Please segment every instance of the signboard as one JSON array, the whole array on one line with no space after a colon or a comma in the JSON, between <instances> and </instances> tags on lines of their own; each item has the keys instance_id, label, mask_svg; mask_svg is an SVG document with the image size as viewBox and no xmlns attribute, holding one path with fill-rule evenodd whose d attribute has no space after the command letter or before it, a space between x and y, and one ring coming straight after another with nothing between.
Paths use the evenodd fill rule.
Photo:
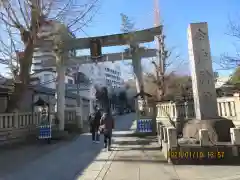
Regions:
<instances>
[{"instance_id":1,"label":"signboard","mask_svg":"<svg viewBox=\"0 0 240 180\"><path fill-rule=\"evenodd\" d=\"M51 138L51 125L40 125L39 128L39 139L47 139Z\"/></svg>"},{"instance_id":2,"label":"signboard","mask_svg":"<svg viewBox=\"0 0 240 180\"><path fill-rule=\"evenodd\" d=\"M101 43L100 39L91 39L90 42L90 50L91 58L93 59L100 58L102 55Z\"/></svg>"},{"instance_id":3,"label":"signboard","mask_svg":"<svg viewBox=\"0 0 240 180\"><path fill-rule=\"evenodd\" d=\"M137 120L137 131L140 132L152 132L152 119L141 119Z\"/></svg>"}]
</instances>

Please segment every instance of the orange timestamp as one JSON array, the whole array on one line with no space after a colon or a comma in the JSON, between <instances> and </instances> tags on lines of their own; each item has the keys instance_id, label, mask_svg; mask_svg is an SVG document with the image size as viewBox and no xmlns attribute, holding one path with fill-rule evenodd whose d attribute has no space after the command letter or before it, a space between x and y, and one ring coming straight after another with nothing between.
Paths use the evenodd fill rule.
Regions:
<instances>
[{"instance_id":1,"label":"orange timestamp","mask_svg":"<svg viewBox=\"0 0 240 180\"><path fill-rule=\"evenodd\" d=\"M205 159L224 159L224 157L225 153L222 151L210 151L206 152L200 151L199 152L195 151L185 151L187 152L181 151L169 151L168 153L168 157L170 157L172 159L197 159L195 160L200 159L198 160Z\"/></svg>"}]
</instances>

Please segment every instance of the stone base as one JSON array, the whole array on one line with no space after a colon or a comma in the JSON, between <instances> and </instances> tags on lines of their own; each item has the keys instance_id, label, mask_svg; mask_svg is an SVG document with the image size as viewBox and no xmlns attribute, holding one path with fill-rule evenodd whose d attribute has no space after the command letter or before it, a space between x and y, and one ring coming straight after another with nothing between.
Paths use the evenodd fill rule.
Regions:
<instances>
[{"instance_id":1,"label":"stone base","mask_svg":"<svg viewBox=\"0 0 240 180\"><path fill-rule=\"evenodd\" d=\"M199 140L199 130L202 129L208 129L209 133L209 137L212 142L218 142L216 141L223 142L229 142L231 141L230 132L230 128L236 127L235 126L232 121L224 118L220 118L219 116L219 119L201 120L194 119L190 120L184 124L183 131L183 138L194 138L198 140Z\"/></svg>"}]
</instances>

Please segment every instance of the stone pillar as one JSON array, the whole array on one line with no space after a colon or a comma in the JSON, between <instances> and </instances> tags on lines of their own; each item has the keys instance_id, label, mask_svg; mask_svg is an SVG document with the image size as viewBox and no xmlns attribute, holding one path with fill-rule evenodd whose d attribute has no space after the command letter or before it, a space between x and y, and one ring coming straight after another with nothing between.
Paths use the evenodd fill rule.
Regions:
<instances>
[{"instance_id":1,"label":"stone pillar","mask_svg":"<svg viewBox=\"0 0 240 180\"><path fill-rule=\"evenodd\" d=\"M216 93L213 73L211 56L210 51L210 47L208 33L208 27L207 23L191 23L188 28L188 45L189 53L190 65L192 80L192 85L194 100L194 105L195 109L196 119L203 120L213 119L218 117L218 113L216 97Z\"/></svg>"},{"instance_id":2,"label":"stone pillar","mask_svg":"<svg viewBox=\"0 0 240 180\"><path fill-rule=\"evenodd\" d=\"M89 102L90 110L89 108L90 114L94 113L95 99L96 99L95 94L96 94L96 90L94 86L92 85L91 84L90 89Z\"/></svg>"},{"instance_id":3,"label":"stone pillar","mask_svg":"<svg viewBox=\"0 0 240 180\"><path fill-rule=\"evenodd\" d=\"M143 81L142 72L141 59L141 55L139 51L139 46L135 44L130 46L132 58L132 63L134 75L136 83L137 94L138 93L139 93L141 89L142 86L143 88ZM140 104L143 103L144 103L140 97L139 96L136 100L138 101L137 106L137 119L139 119L140 115L140 111L144 111L144 106L140 106L144 104ZM140 102L142 103L139 103Z\"/></svg>"},{"instance_id":4,"label":"stone pillar","mask_svg":"<svg viewBox=\"0 0 240 180\"><path fill-rule=\"evenodd\" d=\"M19 117L18 119L19 116L18 111L15 111L13 116L14 120L14 126L15 128L19 128ZM35 114L34 112L33 117Z\"/></svg>"},{"instance_id":5,"label":"stone pillar","mask_svg":"<svg viewBox=\"0 0 240 180\"><path fill-rule=\"evenodd\" d=\"M56 65L57 77L56 92L57 100L56 105L57 113L57 117L59 121L59 130L62 131L64 130L65 120L65 66L63 62L64 55L58 54L56 56Z\"/></svg>"},{"instance_id":6,"label":"stone pillar","mask_svg":"<svg viewBox=\"0 0 240 180\"><path fill-rule=\"evenodd\" d=\"M166 142L168 141L167 134L167 127L163 127L163 141Z\"/></svg>"},{"instance_id":7,"label":"stone pillar","mask_svg":"<svg viewBox=\"0 0 240 180\"><path fill-rule=\"evenodd\" d=\"M170 149L178 146L177 133L177 132L176 128L172 127L168 127L167 130L168 147Z\"/></svg>"},{"instance_id":8,"label":"stone pillar","mask_svg":"<svg viewBox=\"0 0 240 180\"><path fill-rule=\"evenodd\" d=\"M93 101L95 100L91 99L89 101L90 114L94 113L94 105Z\"/></svg>"},{"instance_id":9,"label":"stone pillar","mask_svg":"<svg viewBox=\"0 0 240 180\"><path fill-rule=\"evenodd\" d=\"M230 128L231 143L234 145L240 145L240 129L238 128Z\"/></svg>"},{"instance_id":10,"label":"stone pillar","mask_svg":"<svg viewBox=\"0 0 240 180\"><path fill-rule=\"evenodd\" d=\"M233 97L234 96L235 97L234 104L231 105L232 111L232 113L234 116L235 114L237 118L235 119L239 119L240 117L240 94L238 93L234 93ZM234 107L235 105L235 109ZM236 114L235 113L236 111Z\"/></svg>"},{"instance_id":11,"label":"stone pillar","mask_svg":"<svg viewBox=\"0 0 240 180\"><path fill-rule=\"evenodd\" d=\"M81 129L83 124L82 121L82 106L80 105L81 106L77 106L76 109L76 115L77 125L79 129Z\"/></svg>"},{"instance_id":12,"label":"stone pillar","mask_svg":"<svg viewBox=\"0 0 240 180\"><path fill-rule=\"evenodd\" d=\"M208 131L207 129L201 129L200 128L199 133L200 146L210 146L211 144Z\"/></svg>"},{"instance_id":13,"label":"stone pillar","mask_svg":"<svg viewBox=\"0 0 240 180\"><path fill-rule=\"evenodd\" d=\"M165 126L164 125L160 125L159 136L160 134L161 140L164 140L164 128Z\"/></svg>"},{"instance_id":14,"label":"stone pillar","mask_svg":"<svg viewBox=\"0 0 240 180\"><path fill-rule=\"evenodd\" d=\"M83 109L82 97L80 95L80 81L77 77L78 82L77 83L77 100L76 115L77 125L79 129L81 129L83 124L82 121L83 117L82 116L82 107Z\"/></svg>"},{"instance_id":15,"label":"stone pillar","mask_svg":"<svg viewBox=\"0 0 240 180\"><path fill-rule=\"evenodd\" d=\"M232 146L233 144L232 148L232 152L233 156L239 156L239 152L238 148L239 150L238 146L240 145L240 129L238 128L230 128L230 132L231 142Z\"/></svg>"},{"instance_id":16,"label":"stone pillar","mask_svg":"<svg viewBox=\"0 0 240 180\"><path fill-rule=\"evenodd\" d=\"M133 46L132 44L130 47L131 48L132 62L133 70L136 81L137 94L138 93L140 92L140 87L143 86L142 68L141 63L141 55L139 51L139 46L137 45Z\"/></svg>"}]
</instances>

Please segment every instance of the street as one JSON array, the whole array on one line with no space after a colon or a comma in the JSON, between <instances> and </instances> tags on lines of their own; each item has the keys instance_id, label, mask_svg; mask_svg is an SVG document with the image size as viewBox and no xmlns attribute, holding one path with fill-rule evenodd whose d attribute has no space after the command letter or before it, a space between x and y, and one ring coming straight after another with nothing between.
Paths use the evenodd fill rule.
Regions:
<instances>
[{"instance_id":1,"label":"street","mask_svg":"<svg viewBox=\"0 0 240 180\"><path fill-rule=\"evenodd\" d=\"M103 143L97 144L93 144L89 133L84 134L79 136L74 140L70 142L59 142L55 144L47 145L34 145L15 150L3 151L0 155L0 179L3 180L136 180L145 180L149 179L154 180L214 180L235 180L240 179L240 168L237 166L175 166L168 164L164 158L154 137L141 138L132 136L130 128L132 124L132 120L136 117L133 113L116 118L116 128L114 132L113 145L113 151L107 152L103 150ZM101 142L104 140L101 136Z\"/></svg>"}]
</instances>

